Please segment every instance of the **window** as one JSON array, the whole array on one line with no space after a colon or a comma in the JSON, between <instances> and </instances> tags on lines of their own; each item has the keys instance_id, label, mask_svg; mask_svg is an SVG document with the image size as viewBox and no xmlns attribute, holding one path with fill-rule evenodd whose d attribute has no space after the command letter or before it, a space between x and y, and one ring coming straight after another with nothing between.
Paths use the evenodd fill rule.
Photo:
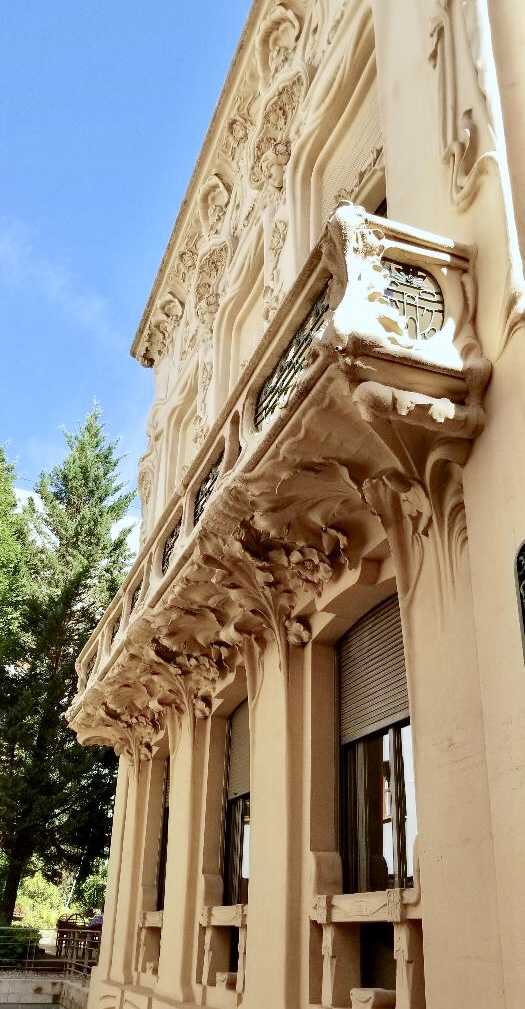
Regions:
<instances>
[{"instance_id":1,"label":"window","mask_svg":"<svg viewBox=\"0 0 525 1009\"><path fill-rule=\"evenodd\" d=\"M224 865L224 904L248 903L250 823L250 774L249 723L248 704L245 700L234 712L229 721L228 781L227 786Z\"/></svg>"},{"instance_id":2,"label":"window","mask_svg":"<svg viewBox=\"0 0 525 1009\"><path fill-rule=\"evenodd\" d=\"M417 830L412 746L401 622L397 595L382 603L359 621L339 643L341 778L341 825L344 885L347 892L380 890L411 885L413 873L413 846Z\"/></svg>"},{"instance_id":3,"label":"window","mask_svg":"<svg viewBox=\"0 0 525 1009\"><path fill-rule=\"evenodd\" d=\"M169 758L165 762L165 768L163 792L162 814L158 864L157 877L157 910L163 910L165 899L165 890L168 838L169 804L170 770Z\"/></svg>"}]
</instances>

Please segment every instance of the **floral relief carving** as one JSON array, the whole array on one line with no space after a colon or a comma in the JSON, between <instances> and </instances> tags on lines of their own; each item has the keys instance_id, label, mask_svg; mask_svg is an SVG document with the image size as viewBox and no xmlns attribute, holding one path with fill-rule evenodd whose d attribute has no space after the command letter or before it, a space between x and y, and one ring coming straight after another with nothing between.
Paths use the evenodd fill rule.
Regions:
<instances>
[{"instance_id":1,"label":"floral relief carving","mask_svg":"<svg viewBox=\"0 0 525 1009\"><path fill-rule=\"evenodd\" d=\"M184 242L183 247L176 255L173 270L176 279L188 290L197 264L199 236L197 232L192 232L186 238Z\"/></svg>"},{"instance_id":2,"label":"floral relief carving","mask_svg":"<svg viewBox=\"0 0 525 1009\"><path fill-rule=\"evenodd\" d=\"M255 189L267 189L270 193L283 189L285 168L290 158L291 148L289 134L291 125L306 90L306 77L300 72L279 86L276 93L269 99L263 112L261 123L256 137L250 174L250 182Z\"/></svg>"},{"instance_id":3,"label":"floral relief carving","mask_svg":"<svg viewBox=\"0 0 525 1009\"><path fill-rule=\"evenodd\" d=\"M288 228L287 222L283 220L276 220L273 224L269 244L269 279L263 290L263 316L266 321L270 321L277 309L282 296L282 286L279 282L279 261L286 239Z\"/></svg>"},{"instance_id":4,"label":"floral relief carving","mask_svg":"<svg viewBox=\"0 0 525 1009\"><path fill-rule=\"evenodd\" d=\"M202 258L199 264L194 292L195 308L196 316L203 326L211 332L214 321L219 305L219 284L226 267L229 257L229 247L226 242L210 249Z\"/></svg>"}]
</instances>

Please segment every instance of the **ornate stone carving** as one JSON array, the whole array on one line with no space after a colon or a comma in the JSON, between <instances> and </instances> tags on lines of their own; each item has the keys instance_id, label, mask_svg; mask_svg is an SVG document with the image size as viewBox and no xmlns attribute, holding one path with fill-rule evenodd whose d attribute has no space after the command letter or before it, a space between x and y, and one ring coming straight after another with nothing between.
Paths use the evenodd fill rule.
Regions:
<instances>
[{"instance_id":1,"label":"ornate stone carving","mask_svg":"<svg viewBox=\"0 0 525 1009\"><path fill-rule=\"evenodd\" d=\"M330 307L334 309L333 324L323 331L320 342L353 357L362 348L374 346L386 350L411 347L414 342L409 336L405 319L385 294L391 276L381 260L384 250L383 234L379 231L371 228L364 210L351 204L342 204L330 217L327 228L327 236L323 243L324 262L333 277L330 289Z\"/></svg>"},{"instance_id":2,"label":"ornate stone carving","mask_svg":"<svg viewBox=\"0 0 525 1009\"><path fill-rule=\"evenodd\" d=\"M142 358L142 363L149 367L156 365L169 349L175 327L181 321L184 311L184 306L173 291L168 290L159 297L156 308L153 313L148 328Z\"/></svg>"},{"instance_id":3,"label":"ornate stone carving","mask_svg":"<svg viewBox=\"0 0 525 1009\"><path fill-rule=\"evenodd\" d=\"M218 174L214 174L204 184L199 195L199 211L203 232L209 235L215 235L221 230L225 217L230 198L230 192Z\"/></svg>"},{"instance_id":4,"label":"ornate stone carving","mask_svg":"<svg viewBox=\"0 0 525 1009\"><path fill-rule=\"evenodd\" d=\"M190 232L185 238L182 249L176 255L173 271L178 281L188 290L197 264L199 236L197 232Z\"/></svg>"},{"instance_id":5,"label":"ornate stone carving","mask_svg":"<svg viewBox=\"0 0 525 1009\"><path fill-rule=\"evenodd\" d=\"M204 255L199 263L194 293L195 311L198 319L207 330L211 331L219 305L219 284L228 262L230 251L227 242L211 247Z\"/></svg>"},{"instance_id":6,"label":"ornate stone carving","mask_svg":"<svg viewBox=\"0 0 525 1009\"><path fill-rule=\"evenodd\" d=\"M264 86L287 65L293 54L301 31L301 24L294 11L279 2L269 13L260 26L257 37L256 46L257 63L261 80Z\"/></svg>"},{"instance_id":7,"label":"ornate stone carving","mask_svg":"<svg viewBox=\"0 0 525 1009\"><path fill-rule=\"evenodd\" d=\"M476 194L482 175L498 161L495 150L480 150L480 123L475 120L473 107L469 104L462 108L459 90L459 68L466 55L470 56L486 120L484 126L493 147L494 141L494 119L488 100L486 77L488 72L487 59L483 52L482 36L478 12L473 17L472 0L464 0L459 6L458 16L462 18L467 47L461 48L455 25L455 0L437 0L430 26L431 47L429 53L429 62L437 70L438 78L441 153L443 161L450 166L450 195L452 203L460 210L469 206Z\"/></svg>"},{"instance_id":8,"label":"ornate stone carving","mask_svg":"<svg viewBox=\"0 0 525 1009\"><path fill-rule=\"evenodd\" d=\"M286 240L288 225L286 221L279 219L273 223L269 244L269 262L268 267L269 279L263 290L263 316L266 321L270 321L278 307L282 296L282 286L279 282L279 259Z\"/></svg>"},{"instance_id":9,"label":"ornate stone carving","mask_svg":"<svg viewBox=\"0 0 525 1009\"><path fill-rule=\"evenodd\" d=\"M265 106L255 141L249 181L256 190L266 188L269 192L282 190L285 167L289 160L291 151L289 134L291 125L306 90L306 79L303 72L298 72L293 77L281 84Z\"/></svg>"}]
</instances>

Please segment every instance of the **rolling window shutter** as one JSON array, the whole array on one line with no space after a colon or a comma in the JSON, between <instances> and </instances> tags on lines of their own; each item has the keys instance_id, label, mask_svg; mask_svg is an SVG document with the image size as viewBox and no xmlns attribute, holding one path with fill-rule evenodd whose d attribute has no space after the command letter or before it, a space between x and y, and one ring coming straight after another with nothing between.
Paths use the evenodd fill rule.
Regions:
<instances>
[{"instance_id":1,"label":"rolling window shutter","mask_svg":"<svg viewBox=\"0 0 525 1009\"><path fill-rule=\"evenodd\" d=\"M250 770L249 727L248 702L244 701L234 712L230 719L230 745L228 787L228 800L250 792Z\"/></svg>"},{"instance_id":2,"label":"rolling window shutter","mask_svg":"<svg viewBox=\"0 0 525 1009\"><path fill-rule=\"evenodd\" d=\"M408 717L409 708L401 620L397 594L380 604L358 621L338 643L338 661L340 681L340 738L343 745Z\"/></svg>"}]
</instances>

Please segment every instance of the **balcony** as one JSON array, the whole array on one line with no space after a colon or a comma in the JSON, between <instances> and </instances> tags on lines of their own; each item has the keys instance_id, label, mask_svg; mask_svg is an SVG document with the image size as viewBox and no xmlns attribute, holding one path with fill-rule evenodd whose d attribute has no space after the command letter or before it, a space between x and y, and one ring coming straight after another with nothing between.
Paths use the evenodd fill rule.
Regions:
<instances>
[{"instance_id":1,"label":"balcony","mask_svg":"<svg viewBox=\"0 0 525 1009\"><path fill-rule=\"evenodd\" d=\"M112 741L111 719L107 714L95 729L95 711L110 684L129 677L147 647L151 663L171 665L177 674L198 670L211 683L230 664L229 649L239 643L218 625L232 621L225 602L213 611L206 583L206 542L215 535L227 544L258 507L258 529L267 535L273 506L265 513L263 489L274 471L276 488L293 456L295 467L325 467L324 476L354 457L357 473L364 473L367 457L363 444L363 424L373 416L395 418L430 431L445 429L451 437L473 438L484 423L480 404L491 368L481 354L474 333L475 288L471 250L450 240L370 215L350 204L342 204L330 218L320 243L313 250L212 427L205 442L144 545L127 578L78 658L78 695L67 716L82 739ZM196 589L206 610L204 639L196 629ZM211 698L201 689L201 714L207 714ZM256 483L264 465L267 469L263 484ZM167 625L178 619L179 636ZM214 670L203 673L203 656ZM158 703L173 703L173 692ZM314 536L318 556L324 550Z\"/></svg>"}]
</instances>

